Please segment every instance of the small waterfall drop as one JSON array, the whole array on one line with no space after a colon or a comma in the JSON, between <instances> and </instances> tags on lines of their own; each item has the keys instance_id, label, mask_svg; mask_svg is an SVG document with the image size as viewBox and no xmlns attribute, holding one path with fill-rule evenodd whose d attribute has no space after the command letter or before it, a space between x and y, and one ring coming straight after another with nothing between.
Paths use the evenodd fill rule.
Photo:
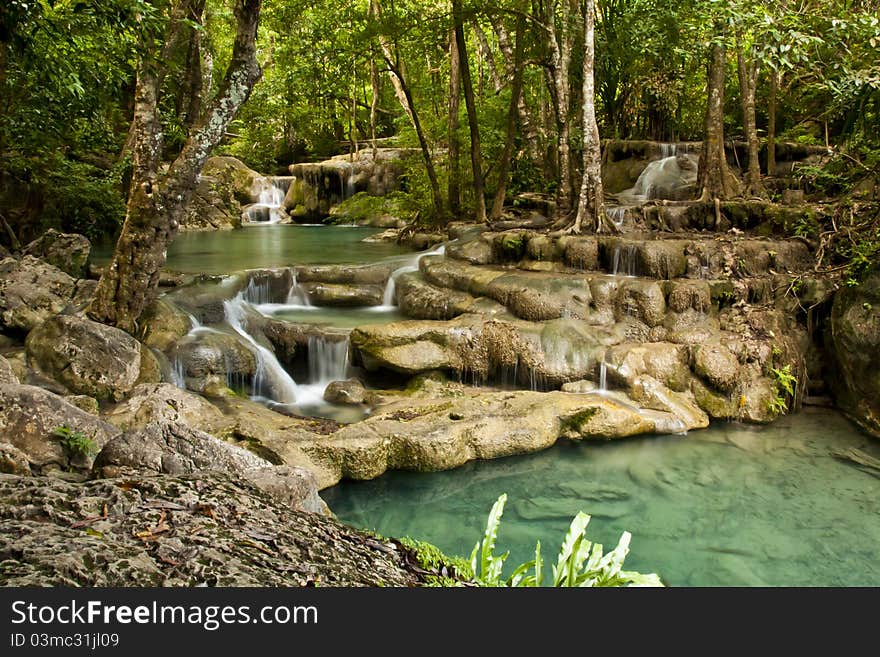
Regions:
<instances>
[{"instance_id":1,"label":"small waterfall drop","mask_svg":"<svg viewBox=\"0 0 880 657\"><path fill-rule=\"evenodd\" d=\"M349 357L350 342L347 337L341 340L331 340L324 336L308 336L308 383L299 385L299 391L298 404L301 408L318 407L324 404L323 394L328 385L332 382L346 379L350 362Z\"/></svg>"},{"instance_id":2,"label":"small waterfall drop","mask_svg":"<svg viewBox=\"0 0 880 657\"><path fill-rule=\"evenodd\" d=\"M621 245L615 246L612 258L612 275L619 276L636 277L638 274L638 250L636 245L632 244Z\"/></svg>"},{"instance_id":3,"label":"small waterfall drop","mask_svg":"<svg viewBox=\"0 0 880 657\"><path fill-rule=\"evenodd\" d=\"M271 177L261 177L256 180L254 184L257 189L256 195L257 201L246 209L247 222L255 224L278 224L282 218L282 209L285 193Z\"/></svg>"},{"instance_id":4,"label":"small waterfall drop","mask_svg":"<svg viewBox=\"0 0 880 657\"><path fill-rule=\"evenodd\" d=\"M607 363L603 360L600 364L599 389L600 392L607 392Z\"/></svg>"},{"instance_id":5,"label":"small waterfall drop","mask_svg":"<svg viewBox=\"0 0 880 657\"><path fill-rule=\"evenodd\" d=\"M230 327L243 338L251 348L257 360L257 370L254 376L253 385L253 394L266 396L282 404L291 404L296 402L298 389L297 384L281 365L272 351L258 343L244 328L244 321L248 303L241 294L230 300L224 301L224 309L226 320Z\"/></svg>"},{"instance_id":6,"label":"small waterfall drop","mask_svg":"<svg viewBox=\"0 0 880 657\"><path fill-rule=\"evenodd\" d=\"M381 306L376 307L377 310L387 310L396 307L396 281L397 277L405 273L418 271L421 259L428 256L445 255L445 245L441 245L432 251L418 254L404 265L393 271L389 277L383 296L383 302Z\"/></svg>"},{"instance_id":7,"label":"small waterfall drop","mask_svg":"<svg viewBox=\"0 0 880 657\"><path fill-rule=\"evenodd\" d=\"M626 217L627 207L623 206L605 206L605 214L619 232L622 228Z\"/></svg>"},{"instance_id":8,"label":"small waterfall drop","mask_svg":"<svg viewBox=\"0 0 880 657\"><path fill-rule=\"evenodd\" d=\"M677 144L673 143L659 143L660 148L661 158L673 157L673 156L677 155Z\"/></svg>"}]
</instances>

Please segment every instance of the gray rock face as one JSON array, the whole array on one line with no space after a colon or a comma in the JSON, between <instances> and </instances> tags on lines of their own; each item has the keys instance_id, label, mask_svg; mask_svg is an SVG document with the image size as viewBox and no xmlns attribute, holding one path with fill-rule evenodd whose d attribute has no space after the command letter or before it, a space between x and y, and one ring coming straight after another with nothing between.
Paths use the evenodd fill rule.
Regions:
<instances>
[{"instance_id":1,"label":"gray rock face","mask_svg":"<svg viewBox=\"0 0 880 657\"><path fill-rule=\"evenodd\" d=\"M301 467L282 465L280 466L264 467L248 470L242 473L242 478L261 490L267 493L280 502L288 504L291 509L330 516L330 510L318 493L317 480L311 472Z\"/></svg>"},{"instance_id":2,"label":"gray rock face","mask_svg":"<svg viewBox=\"0 0 880 657\"><path fill-rule=\"evenodd\" d=\"M880 273L875 273L866 278L859 286L844 289L837 293L833 302L830 340L833 354L838 366L832 384L838 405L864 428L880 438Z\"/></svg>"},{"instance_id":3,"label":"gray rock face","mask_svg":"<svg viewBox=\"0 0 880 657\"><path fill-rule=\"evenodd\" d=\"M44 322L29 334L26 343L29 364L68 387L74 393L88 395L100 400L120 399L135 386L141 373L141 345L132 337L121 330L74 315L61 315Z\"/></svg>"},{"instance_id":4,"label":"gray rock face","mask_svg":"<svg viewBox=\"0 0 880 657\"><path fill-rule=\"evenodd\" d=\"M96 457L93 470L104 477L120 476L129 471L142 471L178 475L210 470L236 475L251 468L268 467L268 462L241 448L225 443L210 435L183 424L172 422L150 423L142 428L130 430L110 441Z\"/></svg>"},{"instance_id":5,"label":"gray rock face","mask_svg":"<svg viewBox=\"0 0 880 657\"><path fill-rule=\"evenodd\" d=\"M19 259L10 257L0 261L0 328L25 333L63 310L72 303L77 290L77 281L59 269L29 255Z\"/></svg>"},{"instance_id":6,"label":"gray rock face","mask_svg":"<svg viewBox=\"0 0 880 657\"><path fill-rule=\"evenodd\" d=\"M0 475L0 579L8 586L199 586L413 586L422 580L408 564L404 551L391 542L386 544L322 515L297 511L245 482L216 473L180 477L165 475L128 477L124 480L99 480L77 485L56 480Z\"/></svg>"},{"instance_id":7,"label":"gray rock face","mask_svg":"<svg viewBox=\"0 0 880 657\"><path fill-rule=\"evenodd\" d=\"M107 421L123 430L145 427L153 423L182 423L205 432L217 435L225 434L231 422L223 417L222 413L213 405L201 396L182 390L171 384L161 383L159 384L141 384L133 389L129 398L106 411L104 417Z\"/></svg>"},{"instance_id":8,"label":"gray rock face","mask_svg":"<svg viewBox=\"0 0 880 657\"><path fill-rule=\"evenodd\" d=\"M0 384L18 384L19 380L8 360L2 356L0 356Z\"/></svg>"},{"instance_id":9,"label":"gray rock face","mask_svg":"<svg viewBox=\"0 0 880 657\"><path fill-rule=\"evenodd\" d=\"M91 245L88 239L82 235L62 233L50 228L46 233L26 246L22 252L40 259L47 263L56 267L74 278L86 278Z\"/></svg>"},{"instance_id":10,"label":"gray rock face","mask_svg":"<svg viewBox=\"0 0 880 657\"><path fill-rule=\"evenodd\" d=\"M89 458L81 455L71 460L65 452L59 440L51 436L54 430L63 426L82 433L94 442L96 449L100 450L108 441L120 433L117 428L72 405L59 396L37 387L25 385L0 385L0 436L26 455L31 467L37 472L53 469L61 469L71 466L81 469L91 468L94 453Z\"/></svg>"},{"instance_id":11,"label":"gray rock face","mask_svg":"<svg viewBox=\"0 0 880 657\"><path fill-rule=\"evenodd\" d=\"M376 306L382 303L384 292L384 285L370 285L323 283L309 282L301 285L308 295L309 300L315 305L324 306L351 307Z\"/></svg>"},{"instance_id":12,"label":"gray rock face","mask_svg":"<svg viewBox=\"0 0 880 657\"><path fill-rule=\"evenodd\" d=\"M226 386L228 381L235 379L243 382L251 380L256 371L257 364L254 354L239 336L215 332L188 339L178 344L174 357L181 363L187 385L190 389L201 391L213 383L219 381Z\"/></svg>"},{"instance_id":13,"label":"gray rock face","mask_svg":"<svg viewBox=\"0 0 880 657\"><path fill-rule=\"evenodd\" d=\"M181 227L182 231L216 230L228 230L239 227L241 223L242 205L252 203L252 190L255 180L261 176L234 157L210 157L204 166L196 189Z\"/></svg>"},{"instance_id":14,"label":"gray rock face","mask_svg":"<svg viewBox=\"0 0 880 657\"><path fill-rule=\"evenodd\" d=\"M0 473L24 476L32 475L27 455L22 451L10 443L6 442L0 442Z\"/></svg>"},{"instance_id":15,"label":"gray rock face","mask_svg":"<svg viewBox=\"0 0 880 657\"><path fill-rule=\"evenodd\" d=\"M737 386L740 381L740 365L738 360L724 345L706 345L697 348L695 367L695 372L708 381L716 388L724 392L732 392Z\"/></svg>"}]
</instances>

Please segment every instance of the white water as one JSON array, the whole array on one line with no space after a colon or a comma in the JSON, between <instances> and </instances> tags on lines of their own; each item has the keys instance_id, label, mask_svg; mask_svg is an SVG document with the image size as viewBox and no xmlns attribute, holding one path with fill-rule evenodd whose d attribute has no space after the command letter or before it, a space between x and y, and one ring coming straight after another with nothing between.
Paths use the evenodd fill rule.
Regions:
<instances>
[{"instance_id":1,"label":"white water","mask_svg":"<svg viewBox=\"0 0 880 657\"><path fill-rule=\"evenodd\" d=\"M599 390L600 391L604 392L608 390L607 385L607 363L603 360L600 364Z\"/></svg>"},{"instance_id":2,"label":"white water","mask_svg":"<svg viewBox=\"0 0 880 657\"><path fill-rule=\"evenodd\" d=\"M674 198L675 192L680 189L696 182L698 157L691 155L675 155L677 149L674 144L662 144L661 153L670 152L671 154L660 159L649 162L636 181L633 187L622 192L617 196L624 202L642 203L648 200Z\"/></svg>"},{"instance_id":3,"label":"white water","mask_svg":"<svg viewBox=\"0 0 880 657\"><path fill-rule=\"evenodd\" d=\"M309 368L308 383L299 385L299 396L298 403L301 407L318 406L324 404L323 395L324 391L331 382L346 379L349 366L349 340L346 338L342 340L332 341L323 336L309 336L308 343L308 362Z\"/></svg>"},{"instance_id":4,"label":"white water","mask_svg":"<svg viewBox=\"0 0 880 657\"><path fill-rule=\"evenodd\" d=\"M257 224L278 224L282 218L281 208L284 200L285 193L270 177L261 177L254 182L258 186L257 201L247 209L247 215L248 223ZM264 215L267 219L261 219Z\"/></svg>"},{"instance_id":5,"label":"white water","mask_svg":"<svg viewBox=\"0 0 880 657\"><path fill-rule=\"evenodd\" d=\"M292 283L287 298L287 305L300 308L312 306L308 293L297 281L295 271L292 271Z\"/></svg>"},{"instance_id":6,"label":"white water","mask_svg":"<svg viewBox=\"0 0 880 657\"><path fill-rule=\"evenodd\" d=\"M626 217L627 207L623 206L606 206L605 211L606 215L618 231L621 230L623 226Z\"/></svg>"},{"instance_id":7,"label":"white water","mask_svg":"<svg viewBox=\"0 0 880 657\"><path fill-rule=\"evenodd\" d=\"M612 264L612 275L617 276L621 276L634 277L638 275L637 246L629 244L622 247L616 246L613 253Z\"/></svg>"},{"instance_id":8,"label":"white water","mask_svg":"<svg viewBox=\"0 0 880 657\"><path fill-rule=\"evenodd\" d=\"M393 271L389 277L384 293L382 305L375 307L375 311L386 311L396 307L396 278L403 274L418 271L421 259L428 256L444 255L446 247L444 244L431 251L418 254L412 258L404 265Z\"/></svg>"},{"instance_id":9,"label":"white water","mask_svg":"<svg viewBox=\"0 0 880 657\"><path fill-rule=\"evenodd\" d=\"M240 294L231 300L224 301L224 308L226 320L230 327L243 338L252 349L257 361L257 369L253 383L253 394L260 395L267 392L269 398L283 404L291 404L297 401L298 385L281 365L272 351L261 345L245 330L243 323L248 303Z\"/></svg>"}]
</instances>

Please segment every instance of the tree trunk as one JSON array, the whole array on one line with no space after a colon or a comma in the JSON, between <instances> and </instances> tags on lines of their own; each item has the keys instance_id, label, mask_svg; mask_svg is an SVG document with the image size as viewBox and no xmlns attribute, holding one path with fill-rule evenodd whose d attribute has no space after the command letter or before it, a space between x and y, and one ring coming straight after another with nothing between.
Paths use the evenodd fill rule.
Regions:
<instances>
[{"instance_id":1,"label":"tree trunk","mask_svg":"<svg viewBox=\"0 0 880 657\"><path fill-rule=\"evenodd\" d=\"M471 142L470 149L472 169L475 210L475 218L477 222L486 222L486 205L485 200L480 137L476 111L476 106L463 27L463 21L460 0L452 0L452 7L455 26L456 44L458 52L461 77L461 83L464 94Z\"/></svg>"},{"instance_id":2,"label":"tree trunk","mask_svg":"<svg viewBox=\"0 0 880 657\"><path fill-rule=\"evenodd\" d=\"M542 129L527 103L523 93L520 93L517 107L521 136L527 156L532 164L540 166L542 157ZM514 51L512 47L506 30L499 16L493 14L490 18L499 44L499 48L504 56L505 68L508 72L507 77L512 79L514 68Z\"/></svg>"},{"instance_id":3,"label":"tree trunk","mask_svg":"<svg viewBox=\"0 0 880 657\"><path fill-rule=\"evenodd\" d=\"M173 239L197 182L197 178L211 151L221 140L229 123L246 99L261 73L256 57L255 43L262 0L235 0L236 33L231 59L224 81L216 97L190 132L183 148L166 173L159 175L162 136L159 118L157 62L152 48L147 48L138 64L134 122L135 126L134 165L125 221L111 263L104 271L87 312L94 319L137 334L137 322L144 308L155 296L160 270L165 263L167 247Z\"/></svg>"},{"instance_id":4,"label":"tree trunk","mask_svg":"<svg viewBox=\"0 0 880 657\"><path fill-rule=\"evenodd\" d=\"M572 47L572 31L570 21L571 9L569 0L562 0L560 7L561 13L558 26L553 0L547 3L545 22L548 32L548 43L550 48L549 81L557 135L558 165L558 184L556 196L557 210L558 215L563 217L569 214L572 208L572 199L573 193L571 175L570 129L569 113L570 107L570 94L569 71Z\"/></svg>"},{"instance_id":5,"label":"tree trunk","mask_svg":"<svg viewBox=\"0 0 880 657\"><path fill-rule=\"evenodd\" d=\"M432 198L435 214L439 217L444 216L443 200L441 195L439 183L428 143L425 135L400 63L396 50L386 36L380 30L378 40L396 96L398 100L411 122L418 138L432 192ZM370 11L377 22L381 17L382 12L379 0L371 0Z\"/></svg>"},{"instance_id":6,"label":"tree trunk","mask_svg":"<svg viewBox=\"0 0 880 657\"><path fill-rule=\"evenodd\" d=\"M779 86L779 73L775 70L771 70L770 75L770 88L768 104L768 121L767 144L767 175L773 178L776 174L776 126L777 98Z\"/></svg>"},{"instance_id":7,"label":"tree trunk","mask_svg":"<svg viewBox=\"0 0 880 657\"><path fill-rule=\"evenodd\" d=\"M741 35L737 33L737 60L741 105L743 116L743 127L747 143L748 155L748 163L745 193L752 196L763 197L767 195L762 181L759 160L759 141L757 132L755 102L757 79L757 61L753 58L747 60L743 47Z\"/></svg>"},{"instance_id":8,"label":"tree trunk","mask_svg":"<svg viewBox=\"0 0 880 657\"><path fill-rule=\"evenodd\" d=\"M189 47L187 52L185 80L185 97L187 101L182 122L185 129L192 127L198 120L202 111L203 99L202 43L202 30L190 27ZM190 4L188 19L194 23L201 25L206 0L196 0Z\"/></svg>"},{"instance_id":9,"label":"tree trunk","mask_svg":"<svg viewBox=\"0 0 880 657\"><path fill-rule=\"evenodd\" d=\"M577 213L571 231L579 234L584 226L593 226L598 233L607 225L604 207L604 193L601 175L601 147L599 131L596 119L594 67L595 61L595 0L586 0L584 10L583 108L583 170L579 196Z\"/></svg>"},{"instance_id":10,"label":"tree trunk","mask_svg":"<svg viewBox=\"0 0 880 657\"><path fill-rule=\"evenodd\" d=\"M506 194L509 172L517 129L518 108L523 86L523 40L524 23L521 17L517 24L515 40L515 49L513 61L513 74L510 105L508 110L506 140L499 164L498 180L492 208L489 217L489 221L498 221L501 217Z\"/></svg>"},{"instance_id":11,"label":"tree trunk","mask_svg":"<svg viewBox=\"0 0 880 657\"><path fill-rule=\"evenodd\" d=\"M738 195L740 190L739 182L727 165L724 147L724 87L726 60L725 46L720 43L713 43L711 47L710 61L708 71L707 102L704 130L704 139L700 161L698 178L701 191L701 201L717 199L724 200Z\"/></svg>"},{"instance_id":12,"label":"tree trunk","mask_svg":"<svg viewBox=\"0 0 880 657\"><path fill-rule=\"evenodd\" d=\"M460 98L460 73L459 56L455 28L450 31L449 40L450 75L449 84L448 121L448 187L447 192L450 211L453 218L457 218L461 211L461 186L459 124Z\"/></svg>"},{"instance_id":13,"label":"tree trunk","mask_svg":"<svg viewBox=\"0 0 880 657\"><path fill-rule=\"evenodd\" d=\"M379 83L378 70L376 65L374 53L372 53L370 60L371 103L370 104L370 134L372 145L372 152L373 162L376 163L378 155L378 151L376 133L376 127L377 113L379 98Z\"/></svg>"}]
</instances>

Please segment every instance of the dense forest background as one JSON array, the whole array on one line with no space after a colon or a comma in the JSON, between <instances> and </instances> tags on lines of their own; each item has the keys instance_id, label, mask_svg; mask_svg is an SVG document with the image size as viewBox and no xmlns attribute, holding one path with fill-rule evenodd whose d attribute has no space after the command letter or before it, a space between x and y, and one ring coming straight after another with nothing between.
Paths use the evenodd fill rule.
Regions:
<instances>
[{"instance_id":1,"label":"dense forest background","mask_svg":"<svg viewBox=\"0 0 880 657\"><path fill-rule=\"evenodd\" d=\"M570 203L578 184L583 144L585 16L594 3L572 0L413 2L406 0L264 0L257 41L262 78L228 130L220 150L265 173L281 173L291 164L377 144L419 148L425 157L410 159L404 194L425 222L480 216L479 199L490 206L497 192L509 202L520 192L541 192ZM751 137L760 150L760 177L773 176L773 156L765 146L776 141L830 146L834 155L821 167L805 167L796 173L805 191L842 195L876 175L880 158L880 6L871 0L731 0L606 0L595 3L595 112L601 138L698 141L708 134L707 102L714 80L723 90L723 140L742 143L743 170ZM186 135L220 85L231 56L236 31L232 3L215 0L9 0L0 7L0 207L3 243L24 242L50 226L100 239L112 238L123 222L130 170L136 64L147 42L164 44L156 60L164 160L171 161L184 145ZM750 180L746 193L772 197L776 190Z\"/></svg>"}]
</instances>

